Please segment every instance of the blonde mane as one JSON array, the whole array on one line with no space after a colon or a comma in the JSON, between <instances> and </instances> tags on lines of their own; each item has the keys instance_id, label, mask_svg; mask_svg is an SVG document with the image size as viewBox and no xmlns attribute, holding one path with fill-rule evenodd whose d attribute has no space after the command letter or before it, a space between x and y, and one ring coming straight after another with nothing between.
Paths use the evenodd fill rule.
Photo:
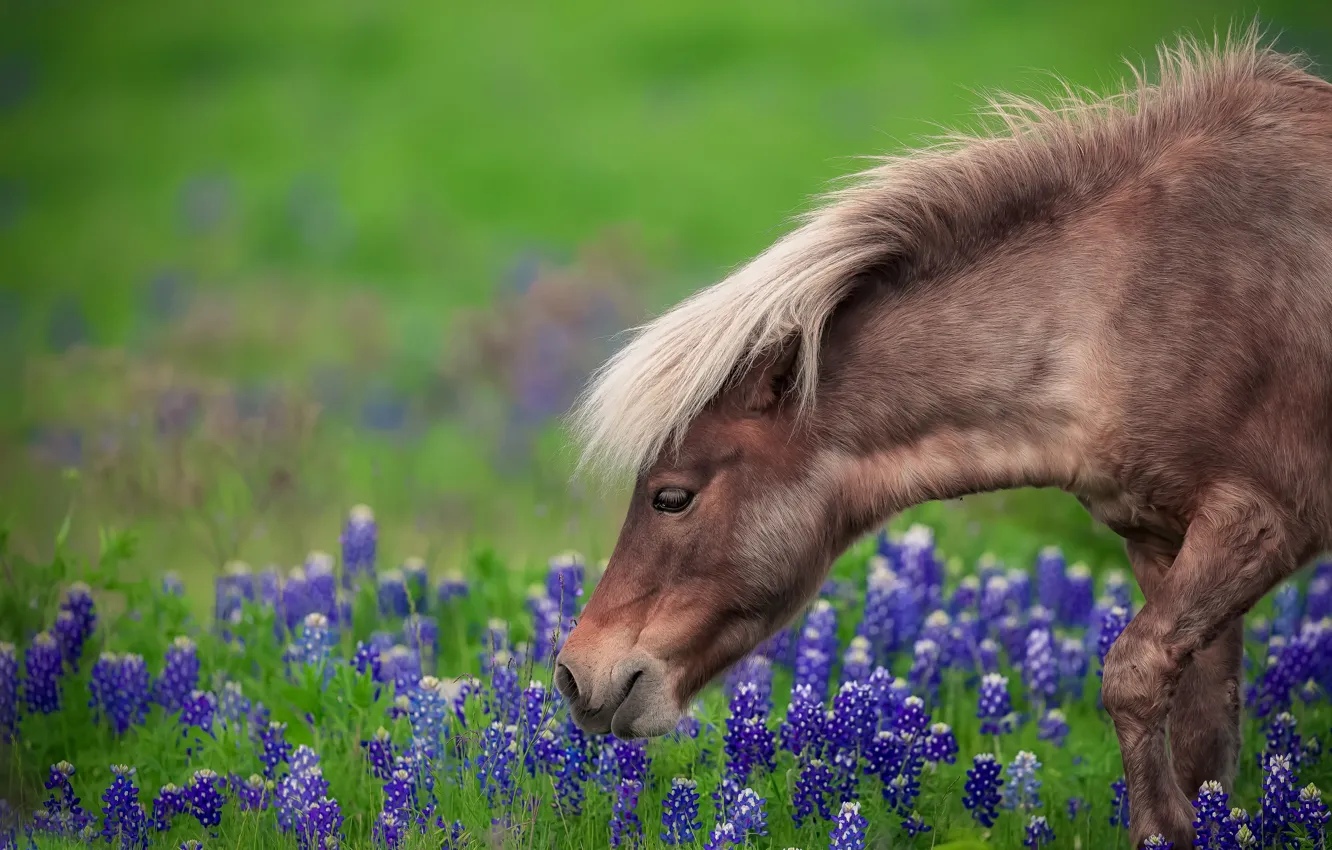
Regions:
<instances>
[{"instance_id":1,"label":"blonde mane","mask_svg":"<svg viewBox=\"0 0 1332 850\"><path fill-rule=\"evenodd\" d=\"M877 165L852 177L846 187L823 196L826 203L801 218L799 226L723 281L701 290L645 326L595 374L571 414L572 431L583 448L580 469L593 467L608 473L641 472L669 445L677 445L692 420L740 373L771 348L797 335L800 343L793 390L802 412L810 409L818 380L821 336L829 316L849 293L857 276L900 260L914 269L938 268L1003 238L1008 231L994 225L1000 211L1020 219L1039 215L1042 205L1084 203L1100 196L1180 139L1196 133L1225 132L1225 119L1261 108L1263 92L1273 85L1302 85L1311 81L1302 58L1279 53L1262 44L1256 25L1207 47L1185 37L1174 47L1159 47L1160 81L1151 84L1134 65L1132 82L1110 98L1092 98L1064 84L1064 95L1051 106L1007 94L990 98L983 114L999 120L995 130L974 135L950 134L925 149L876 159Z\"/></svg>"}]
</instances>

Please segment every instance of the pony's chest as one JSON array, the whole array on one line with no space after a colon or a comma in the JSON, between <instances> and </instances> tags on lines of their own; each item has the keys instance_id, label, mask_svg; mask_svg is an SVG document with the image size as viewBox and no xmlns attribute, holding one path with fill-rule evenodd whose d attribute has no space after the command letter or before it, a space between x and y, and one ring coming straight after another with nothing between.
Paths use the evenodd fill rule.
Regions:
<instances>
[{"instance_id":1,"label":"pony's chest","mask_svg":"<svg viewBox=\"0 0 1332 850\"><path fill-rule=\"evenodd\" d=\"M1175 510L1154 503L1146 497L1124 490L1119 490L1109 493L1101 493L1094 497L1078 497L1093 517L1127 540L1138 541L1149 539L1163 541L1176 547L1182 545L1187 523Z\"/></svg>"}]
</instances>

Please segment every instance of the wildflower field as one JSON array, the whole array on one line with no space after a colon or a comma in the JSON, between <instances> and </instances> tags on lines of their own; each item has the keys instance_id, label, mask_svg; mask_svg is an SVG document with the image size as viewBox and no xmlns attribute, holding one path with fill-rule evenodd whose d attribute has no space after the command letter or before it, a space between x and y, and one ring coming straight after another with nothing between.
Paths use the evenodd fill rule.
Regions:
<instances>
[{"instance_id":1,"label":"wildflower field","mask_svg":"<svg viewBox=\"0 0 1332 850\"><path fill-rule=\"evenodd\" d=\"M1104 847L1127 846L1128 811L1113 728L1098 701L1100 663L1137 606L1131 581L1113 570L1098 578L1051 547L1033 565L949 560L925 526L864 541L842 558L806 613L711 685L672 735L645 742L582 734L550 685L551 662L596 577L576 554L555 556L544 575L522 575L480 551L461 570L432 576L419 558L392 568L377 563L377 526L368 508L356 508L345 527L338 557L316 551L288 573L232 564L218 580L212 618L197 618L172 573L159 580L124 580L121 567L133 556L133 537L106 534L98 561L81 565L58 544L52 563L34 564L2 552L17 591L1 600L0 683L4 804L0 848L33 846L386 848L581 847ZM1322 748L1332 722L1332 561L1281 587L1249 624L1244 757L1234 796L1205 785L1196 802L1200 847L1322 847L1328 811L1315 785L1329 778Z\"/></svg>"}]
</instances>

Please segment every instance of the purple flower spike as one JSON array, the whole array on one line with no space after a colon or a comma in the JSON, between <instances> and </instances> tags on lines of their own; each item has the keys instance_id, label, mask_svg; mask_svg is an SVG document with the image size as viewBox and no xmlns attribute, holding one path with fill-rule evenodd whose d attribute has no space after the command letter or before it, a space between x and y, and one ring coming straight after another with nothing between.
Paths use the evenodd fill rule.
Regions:
<instances>
[{"instance_id":1,"label":"purple flower spike","mask_svg":"<svg viewBox=\"0 0 1332 850\"><path fill-rule=\"evenodd\" d=\"M1164 837L1164 835L1158 833L1150 836L1145 840L1142 846L1143 850L1173 850L1174 844Z\"/></svg>"},{"instance_id":2,"label":"purple flower spike","mask_svg":"<svg viewBox=\"0 0 1332 850\"><path fill-rule=\"evenodd\" d=\"M866 832L868 825L867 819L860 814L860 804L855 802L843 802L830 834L829 850L863 850L866 846Z\"/></svg>"},{"instance_id":3,"label":"purple flower spike","mask_svg":"<svg viewBox=\"0 0 1332 850\"><path fill-rule=\"evenodd\" d=\"M1038 726L1038 739L1051 742L1057 747L1062 747L1069 732L1069 726L1063 712L1058 709L1050 709L1042 717Z\"/></svg>"},{"instance_id":4,"label":"purple flower spike","mask_svg":"<svg viewBox=\"0 0 1332 850\"><path fill-rule=\"evenodd\" d=\"M980 730L982 735L1002 735L1012 733L1015 723L1008 687L1008 679L997 673L989 673L982 678L978 701L977 717L982 721Z\"/></svg>"},{"instance_id":5,"label":"purple flower spike","mask_svg":"<svg viewBox=\"0 0 1332 850\"><path fill-rule=\"evenodd\" d=\"M51 714L61 709L61 697L59 679L63 666L60 648L55 639L47 632L42 632L35 637L25 653L25 674L23 689L28 714Z\"/></svg>"},{"instance_id":6,"label":"purple flower spike","mask_svg":"<svg viewBox=\"0 0 1332 850\"><path fill-rule=\"evenodd\" d=\"M162 786L158 794L153 801L153 817L152 821L154 828L160 832L171 830L175 816L187 812L188 804L184 790L173 784L169 783Z\"/></svg>"},{"instance_id":7,"label":"purple flower spike","mask_svg":"<svg viewBox=\"0 0 1332 850\"><path fill-rule=\"evenodd\" d=\"M1113 795L1109 820L1110 825L1124 829L1128 829L1130 824L1130 814L1127 787L1124 777L1120 777L1111 784Z\"/></svg>"},{"instance_id":8,"label":"purple flower spike","mask_svg":"<svg viewBox=\"0 0 1332 850\"><path fill-rule=\"evenodd\" d=\"M642 789L642 783L634 779L621 779L617 787L616 798L610 821L610 847L618 847L624 844L636 844L642 833L642 826L636 811L639 796Z\"/></svg>"},{"instance_id":9,"label":"purple flower spike","mask_svg":"<svg viewBox=\"0 0 1332 850\"><path fill-rule=\"evenodd\" d=\"M166 652L162 673L154 683L153 698L168 714L180 710L185 700L198 686L200 667L196 646L193 640L184 636L178 636Z\"/></svg>"},{"instance_id":10,"label":"purple flower spike","mask_svg":"<svg viewBox=\"0 0 1332 850\"><path fill-rule=\"evenodd\" d=\"M287 724L275 721L270 723L260 731L260 743L261 747L260 760L264 767L264 776L268 779L275 779L278 766L288 761L292 754L292 747L285 737Z\"/></svg>"},{"instance_id":11,"label":"purple flower spike","mask_svg":"<svg viewBox=\"0 0 1332 850\"><path fill-rule=\"evenodd\" d=\"M0 744L9 744L17 739L18 727L18 704L19 700L18 687L18 664L16 647L13 643L0 642Z\"/></svg>"},{"instance_id":12,"label":"purple flower spike","mask_svg":"<svg viewBox=\"0 0 1332 850\"><path fill-rule=\"evenodd\" d=\"M134 781L135 769L124 765L112 765L113 782L103 794L103 826L101 833L104 841L128 850L132 848L146 848L150 842L147 819L139 799L139 790Z\"/></svg>"},{"instance_id":13,"label":"purple flower spike","mask_svg":"<svg viewBox=\"0 0 1332 850\"><path fill-rule=\"evenodd\" d=\"M241 811L264 811L271 805L274 787L274 783L257 774L252 774L238 789L237 794Z\"/></svg>"},{"instance_id":14,"label":"purple flower spike","mask_svg":"<svg viewBox=\"0 0 1332 850\"><path fill-rule=\"evenodd\" d=\"M1130 619L1129 610L1125 607L1117 605L1105 612L1102 618L1097 644L1098 658L1100 665L1097 676L1103 676L1106 658L1114 642L1126 627Z\"/></svg>"},{"instance_id":15,"label":"purple flower spike","mask_svg":"<svg viewBox=\"0 0 1332 850\"><path fill-rule=\"evenodd\" d=\"M1326 829L1329 818L1329 810L1326 804L1322 801L1321 792L1315 785L1309 784L1300 791L1294 820L1305 827L1306 833L1315 848L1325 846Z\"/></svg>"},{"instance_id":16,"label":"purple flower spike","mask_svg":"<svg viewBox=\"0 0 1332 850\"><path fill-rule=\"evenodd\" d=\"M147 666L142 656L128 653L120 655L103 653L93 668L90 682L91 698L89 705L94 709L94 716L109 719L114 733L118 736L124 735L131 726L143 723L147 714L150 692L150 679Z\"/></svg>"},{"instance_id":17,"label":"purple flower spike","mask_svg":"<svg viewBox=\"0 0 1332 850\"><path fill-rule=\"evenodd\" d=\"M63 659L76 673L79 668L78 662L83 653L84 645L95 629L97 618L90 587L82 582L75 582L67 591L59 607L55 629L57 640L60 645Z\"/></svg>"},{"instance_id":18,"label":"purple flower spike","mask_svg":"<svg viewBox=\"0 0 1332 850\"><path fill-rule=\"evenodd\" d=\"M699 816L699 794L696 781L683 777L675 777L672 781L672 787L663 803L661 839L667 845L693 844L702 825Z\"/></svg>"},{"instance_id":19,"label":"purple flower spike","mask_svg":"<svg viewBox=\"0 0 1332 850\"><path fill-rule=\"evenodd\" d=\"M51 794L44 804L44 810L34 815L34 825L38 831L68 838L80 838L91 825L94 818L80 806L80 798L75 795L70 778L75 772L74 766L67 761L62 761L50 767L49 776L44 785Z\"/></svg>"},{"instance_id":20,"label":"purple flower spike","mask_svg":"<svg viewBox=\"0 0 1332 850\"><path fill-rule=\"evenodd\" d=\"M1282 842L1295 814L1297 795L1294 785L1294 775L1290 758L1280 755L1267 757L1264 769L1263 787L1264 791L1261 803L1261 812L1257 831L1263 845L1268 846Z\"/></svg>"},{"instance_id":21,"label":"purple flower spike","mask_svg":"<svg viewBox=\"0 0 1332 850\"><path fill-rule=\"evenodd\" d=\"M819 759L812 759L803 765L796 783L793 799L794 810L792 815L795 826L800 828L806 818L810 817L817 810L820 817L827 821L833 819L829 801L833 791L833 772L825 762Z\"/></svg>"},{"instance_id":22,"label":"purple flower spike","mask_svg":"<svg viewBox=\"0 0 1332 850\"><path fill-rule=\"evenodd\" d=\"M1042 765L1033 753L1026 751L1020 751L1007 768L1008 780L1004 786L1002 804L1005 809L1029 811L1041 807L1040 793L1041 783L1036 774Z\"/></svg>"},{"instance_id":23,"label":"purple flower spike","mask_svg":"<svg viewBox=\"0 0 1332 850\"><path fill-rule=\"evenodd\" d=\"M1055 835L1046 818L1042 816L1031 816L1025 831L1023 845L1031 850L1039 850L1048 846L1055 840Z\"/></svg>"},{"instance_id":24,"label":"purple flower spike","mask_svg":"<svg viewBox=\"0 0 1332 850\"><path fill-rule=\"evenodd\" d=\"M1001 800L1000 788L1004 784L1001 776L1002 766L992 753L983 753L974 757L972 768L968 770L963 805L980 825L987 828L992 827L997 819L997 808Z\"/></svg>"},{"instance_id":25,"label":"purple flower spike","mask_svg":"<svg viewBox=\"0 0 1332 850\"><path fill-rule=\"evenodd\" d=\"M225 800L223 793L224 783L222 777L212 770L202 769L195 772L185 791L185 795L190 811L202 826L211 832L221 823L221 810Z\"/></svg>"},{"instance_id":26,"label":"purple flower spike","mask_svg":"<svg viewBox=\"0 0 1332 850\"><path fill-rule=\"evenodd\" d=\"M349 590L358 587L362 577L373 574L377 547L377 527L373 512L367 505L356 505L351 510L341 537L343 561L343 587Z\"/></svg>"},{"instance_id":27,"label":"purple flower spike","mask_svg":"<svg viewBox=\"0 0 1332 850\"><path fill-rule=\"evenodd\" d=\"M1195 809L1195 817L1193 824L1196 834L1195 846L1207 849L1228 847L1227 843L1233 836L1227 824L1228 807L1227 800L1228 796L1219 782L1214 780L1203 783L1193 804Z\"/></svg>"}]
</instances>

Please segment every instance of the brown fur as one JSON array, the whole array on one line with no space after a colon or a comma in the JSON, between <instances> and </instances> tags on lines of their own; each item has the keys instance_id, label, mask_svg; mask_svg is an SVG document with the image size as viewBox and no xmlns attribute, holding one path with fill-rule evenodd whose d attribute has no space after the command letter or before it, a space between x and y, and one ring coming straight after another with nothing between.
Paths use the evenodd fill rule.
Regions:
<instances>
[{"instance_id":1,"label":"brown fur","mask_svg":"<svg viewBox=\"0 0 1332 850\"><path fill-rule=\"evenodd\" d=\"M851 276L824 327L774 350L713 400L640 475L609 567L560 657L562 690L575 698L595 688L633 704L633 711L574 698L575 713L593 728L657 734L706 681L784 623L813 595L834 555L895 512L919 502L1017 486L1061 486L1130 542L1131 560L1147 601L1109 654L1102 697L1119 735L1133 814L1133 841L1159 831L1182 847L1192 843L1190 798L1204 779L1232 783L1239 744L1239 625L1243 614L1275 584L1332 542L1332 87L1250 36L1225 49L1166 52L1163 83L1097 106L1011 119L1012 136L978 141L844 194L832 212L858 250L883 248ZM685 514L664 515L651 509L652 493L669 485L698 494ZM799 368L818 363L816 391L805 394ZM819 341L816 357L792 350L810 337Z\"/></svg>"}]
</instances>

